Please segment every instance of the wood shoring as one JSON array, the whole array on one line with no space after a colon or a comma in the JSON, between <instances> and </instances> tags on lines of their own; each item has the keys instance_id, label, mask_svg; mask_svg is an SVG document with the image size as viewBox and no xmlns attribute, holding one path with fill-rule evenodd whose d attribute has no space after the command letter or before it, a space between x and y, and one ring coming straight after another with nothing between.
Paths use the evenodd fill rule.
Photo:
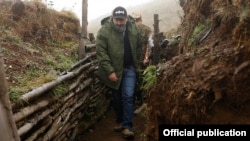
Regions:
<instances>
[{"instance_id":1,"label":"wood shoring","mask_svg":"<svg viewBox=\"0 0 250 141\"><path fill-rule=\"evenodd\" d=\"M90 53L86 55L86 57L82 59L72 66L72 68L67 71L70 72L74 70L83 64L85 64L85 63L90 61L90 58L95 56L96 55L95 51L94 53Z\"/></svg>"},{"instance_id":2,"label":"wood shoring","mask_svg":"<svg viewBox=\"0 0 250 141\"><path fill-rule=\"evenodd\" d=\"M48 99L46 100L47 99L43 100L30 106L24 108L20 111L14 114L15 123L16 122L17 122L34 113L47 106L51 103L53 99ZM87 79L87 80L82 82L82 83L78 88L77 92L79 92L79 91L84 89L85 88L90 85L93 79L91 78ZM70 97L66 97L66 99L64 100L66 100Z\"/></svg>"},{"instance_id":3,"label":"wood shoring","mask_svg":"<svg viewBox=\"0 0 250 141\"><path fill-rule=\"evenodd\" d=\"M60 132L61 134L60 135L56 135L54 139L53 137L53 140L62 140L69 139L69 135L74 133L70 130L72 130L77 127L77 124L75 123L67 123L64 127L64 129ZM65 135L67 136L64 136Z\"/></svg>"},{"instance_id":4,"label":"wood shoring","mask_svg":"<svg viewBox=\"0 0 250 141\"><path fill-rule=\"evenodd\" d=\"M54 140L62 140L62 138L60 138L64 135L62 134L68 133L72 135L73 134L69 131L74 128L79 128L79 120L83 119L84 113L80 112L78 112L87 107L85 106L80 108L82 109L80 110L77 110L76 114L78 115L71 118L73 119L69 119L71 120L64 126L62 128L60 132L57 132L57 133L53 139Z\"/></svg>"},{"instance_id":5,"label":"wood shoring","mask_svg":"<svg viewBox=\"0 0 250 141\"><path fill-rule=\"evenodd\" d=\"M27 138L26 141L32 141L39 140L36 138L40 137L38 136L45 132L46 129L51 125L53 120L52 117L49 116L47 117L46 118L43 122L41 128L40 128L36 131L32 133L32 135Z\"/></svg>"},{"instance_id":6,"label":"wood shoring","mask_svg":"<svg viewBox=\"0 0 250 141\"><path fill-rule=\"evenodd\" d=\"M89 76L85 73L83 73L79 75L76 80L75 79L73 83L69 85L69 91L73 90L73 89L77 88L82 81L84 79L88 77Z\"/></svg>"},{"instance_id":7,"label":"wood shoring","mask_svg":"<svg viewBox=\"0 0 250 141\"><path fill-rule=\"evenodd\" d=\"M39 101L39 102L32 105L24 108L20 111L14 114L15 123L16 122L17 122L34 113L47 106L51 103L52 100L50 99L46 99Z\"/></svg>"},{"instance_id":8,"label":"wood shoring","mask_svg":"<svg viewBox=\"0 0 250 141\"><path fill-rule=\"evenodd\" d=\"M87 109L86 108L90 107L88 106L90 105L82 104L84 105L80 107L76 110L75 110L74 114L71 115L78 115L76 116L72 116L66 124L65 122L65 125L60 128L63 128L57 131L59 132L57 132L55 137L54 140L61 140L62 134L63 134L67 131L71 129L67 129L68 126L66 125L68 124L72 125L72 123L79 122L79 120L82 120L85 113L81 112ZM86 101L85 104L88 101L90 101L90 97L93 95L89 95L85 101ZM92 93L90 92L85 92L88 93ZM80 124L75 124L78 125ZM94 95L96 95L95 93ZM66 111L65 113L67 113ZM61 139L58 139L59 138Z\"/></svg>"},{"instance_id":9,"label":"wood shoring","mask_svg":"<svg viewBox=\"0 0 250 141\"><path fill-rule=\"evenodd\" d=\"M67 115L66 119L64 119L63 125L68 121L72 113L78 108L80 107L78 106L81 106L87 97L85 97L91 95L88 93L86 94L85 95L83 99L80 99L82 100L78 103L75 103L74 107L71 108ZM92 79L91 78L87 79L90 80L86 82L84 86L84 84L82 85L83 89L85 88L91 83Z\"/></svg>"},{"instance_id":10,"label":"wood shoring","mask_svg":"<svg viewBox=\"0 0 250 141\"><path fill-rule=\"evenodd\" d=\"M30 103L30 101L40 96L46 92L47 91L53 88L64 81L68 80L74 77L79 75L82 71L91 66L91 63L87 63L81 67L75 72L69 72L66 74L62 76L60 76L55 80L47 83L27 93L22 95L18 100L13 103L12 107L14 108L18 106L23 105L23 103Z\"/></svg>"},{"instance_id":11,"label":"wood shoring","mask_svg":"<svg viewBox=\"0 0 250 141\"><path fill-rule=\"evenodd\" d=\"M16 113L15 112L14 118L16 122L17 122L30 115L35 112L36 112L42 108L46 107L50 102L48 104L47 100L43 101L40 101L40 102L27 107L22 109L20 112ZM91 80L87 80L87 82L84 82L86 84L87 83L87 85L81 86L79 89L78 87L78 91L79 91L85 88L90 83L89 81ZM69 96L68 98L70 98Z\"/></svg>"},{"instance_id":12,"label":"wood shoring","mask_svg":"<svg viewBox=\"0 0 250 141\"><path fill-rule=\"evenodd\" d=\"M54 135L54 134L60 125L61 120L62 122L62 118L60 115L59 118L58 116L52 124L49 130L43 137L42 141L48 141L52 140L52 139Z\"/></svg>"},{"instance_id":13,"label":"wood shoring","mask_svg":"<svg viewBox=\"0 0 250 141\"><path fill-rule=\"evenodd\" d=\"M41 101L37 104L35 104L32 106L27 107L20 112L16 113L15 118L17 120L18 120L17 122L26 117L30 115L41 108L45 107L50 103L45 101L46 102L42 101ZM40 117L39 115L39 120L34 119L30 119L33 121L28 123L27 123L18 129L18 134L21 136L26 133L36 125L38 121L42 120L44 118L49 114L55 110L56 109L51 109L49 113L46 110ZM87 87L91 84L92 79L90 78L85 81L81 83L83 83L78 90L79 91L80 91ZM65 104L66 102L68 99L69 101L69 97L66 97L63 101L64 101ZM66 104L63 105L66 107L70 107ZM70 102L73 104L74 104L74 102ZM66 108L61 108L64 109Z\"/></svg>"},{"instance_id":14,"label":"wood shoring","mask_svg":"<svg viewBox=\"0 0 250 141\"><path fill-rule=\"evenodd\" d=\"M18 129L19 135L21 136L25 133L32 129L34 125L35 126L40 120L46 119L46 116L42 116L45 115L49 116L47 114L47 113L50 114L54 111L56 110L56 108L57 108L61 105L56 106L56 105L52 107L56 107L55 108L49 110L46 110L46 111L42 113L42 115L40 115L38 120L34 119L28 119L32 121L30 124L30 122L26 123L21 127ZM62 105L66 107L67 107L67 104ZM32 123L32 127L28 127L31 126ZM63 107L62 109L64 109ZM33 122L34 121L36 122ZM26 129L27 128L29 129ZM25 131L22 131L23 130Z\"/></svg>"},{"instance_id":15,"label":"wood shoring","mask_svg":"<svg viewBox=\"0 0 250 141\"><path fill-rule=\"evenodd\" d=\"M55 117L57 117L64 114L62 113L65 112L68 107L70 107L75 104L74 99L73 99L75 95L79 94L79 92L85 88L83 85L82 87L71 93L70 96L67 96L62 99L62 103L64 103L62 107L61 107L59 111L57 111L56 115L53 116ZM77 101L79 99L78 97Z\"/></svg>"},{"instance_id":16,"label":"wood shoring","mask_svg":"<svg viewBox=\"0 0 250 141\"><path fill-rule=\"evenodd\" d=\"M71 121L68 121L66 125L62 126L63 129L62 130L60 133L61 134L56 135L53 139L54 140L62 140L66 138L68 137L66 136L62 136L67 134L66 133L70 134L71 135L75 134L73 133L75 132L70 130L74 130L72 129L77 128L77 125L81 124L78 122L85 119L83 118L85 114L86 113L83 113L79 111L80 112L74 112L77 113L73 115L78 115L73 117L69 120ZM101 118L101 114L102 116L106 111L107 110L103 111L100 111L102 112L95 115L96 120L99 119ZM84 128L86 128L83 130L85 130L92 126L93 124L94 126L94 122L90 121L92 122L87 122L87 123ZM101 94L102 96L102 92L100 91L94 95L99 95L99 98ZM88 105L83 105L85 106L81 106L81 107L90 106ZM108 109L108 105L105 106L107 107L103 109ZM89 101L89 97L88 99L85 101ZM92 120L95 120L95 119L92 118ZM74 137L69 138L71 139Z\"/></svg>"},{"instance_id":17,"label":"wood shoring","mask_svg":"<svg viewBox=\"0 0 250 141\"><path fill-rule=\"evenodd\" d=\"M82 103L82 99L79 101L74 103L78 103L79 104L76 104L80 106L78 107L73 111L72 112L72 108L69 108L65 110L63 114L61 114L65 120L62 122L60 128L58 129L56 134L55 135L66 133L64 132L69 129L67 129L67 124L71 124L70 125L74 122L71 122L77 119L79 119L75 116L71 116L72 115L76 115L85 109L88 105L84 104L88 101L89 101L90 92L85 92L88 94L85 94L83 98L84 100ZM67 116L69 115L69 113L71 117L67 119ZM73 109L75 106L76 105L73 105Z\"/></svg>"},{"instance_id":18,"label":"wood shoring","mask_svg":"<svg viewBox=\"0 0 250 141\"><path fill-rule=\"evenodd\" d=\"M85 131L95 124L96 122L96 120L100 119L104 114L107 110L110 105L109 104L103 105L102 104L102 109L106 109L105 110L101 110L101 112L99 108L97 113L96 110L92 119L91 117L91 121L86 122L88 123L80 124L85 126L82 127L78 129L82 129L80 130ZM109 100L102 97L102 99L100 99L101 101L105 103L108 102L108 101L110 102ZM101 92L96 95L100 95L101 94L102 96ZM103 96L105 97L104 94ZM104 102L105 100L106 102Z\"/></svg>"},{"instance_id":19,"label":"wood shoring","mask_svg":"<svg viewBox=\"0 0 250 141\"><path fill-rule=\"evenodd\" d=\"M84 80L81 85L80 85L75 89L76 90L70 93L69 92L69 96L68 94L63 100L65 102L69 99L76 95L77 94L84 89L90 85L93 80L92 78L87 78L89 79Z\"/></svg>"},{"instance_id":20,"label":"wood shoring","mask_svg":"<svg viewBox=\"0 0 250 141\"><path fill-rule=\"evenodd\" d=\"M103 91L105 91L105 87L99 87L97 88L96 88L94 92L97 93L97 94L91 96L90 99L93 103L94 102L97 101L94 99L98 99L101 95L98 94L100 93Z\"/></svg>"},{"instance_id":21,"label":"wood shoring","mask_svg":"<svg viewBox=\"0 0 250 141\"><path fill-rule=\"evenodd\" d=\"M72 124L80 125L78 124L79 120L83 119L84 113L81 112L84 106L85 108L86 106L88 107L90 106L89 103L89 102L93 102L90 100L92 99L93 101L93 97L95 97L94 99L99 98L100 98L102 94L102 90L100 87L99 90L98 90L92 95L88 97L89 98L84 101L90 101L87 103L88 105L84 105L80 107L82 108L77 110L74 112L75 113L70 115L79 115L77 116L72 116L69 121L66 120L64 124L66 125L63 126L62 124L62 128L63 128L59 133L59 131L58 129L59 135L55 134L57 135L52 139L57 140L61 140L63 138L63 134L65 134L65 131L67 133L71 132L68 130L72 130L70 129L73 128L73 127L76 128L75 126L71 127ZM68 127L70 126L70 128ZM92 91L91 92L92 94ZM100 96L97 96L98 95Z\"/></svg>"},{"instance_id":22,"label":"wood shoring","mask_svg":"<svg viewBox=\"0 0 250 141\"><path fill-rule=\"evenodd\" d=\"M45 141L49 140L53 138L57 130L58 132L60 126L61 128L62 124L63 126L65 122L62 122L62 118L63 117L59 116L61 118L57 118L56 122L57 121L56 123L55 121L49 130L45 135L43 139L43 141ZM82 100L71 109L73 110L70 110L67 116L66 120L67 122L69 118L68 118L72 113L73 112L79 107L83 105L87 98L90 94L91 93L86 93L88 94L85 94L83 99L80 99Z\"/></svg>"},{"instance_id":23,"label":"wood shoring","mask_svg":"<svg viewBox=\"0 0 250 141\"><path fill-rule=\"evenodd\" d=\"M67 122L64 126L60 127L64 129L60 130L60 132L58 131L53 139L54 140L65 140L65 138L69 140L69 137L73 135L74 134L72 130L74 129L72 128L79 128L76 126L72 126L73 124L76 125L80 125L79 122L79 120L82 120L85 113L81 112L85 110L86 105L85 105L80 107L71 115L78 115L76 116L72 116L68 122ZM90 101L92 104L92 100L98 101L95 99L99 99L100 101L102 94L102 90L104 91L108 89L99 88L97 91L95 91L93 95L90 95L86 101ZM82 128L86 129L85 130L94 124L95 123L90 122L89 121L87 125L84 125L87 127L80 127ZM66 133L70 134L67 136L64 134ZM89 109L89 103L86 104L88 104L87 106ZM71 137L70 139L74 138L75 137ZM89 92L93 93L92 91ZM100 115L102 115L101 113Z\"/></svg>"},{"instance_id":24,"label":"wood shoring","mask_svg":"<svg viewBox=\"0 0 250 141\"><path fill-rule=\"evenodd\" d=\"M53 88L57 85L66 80L70 79L76 75L72 72L69 72L67 75L61 76L57 79L55 80L42 85L42 86L39 87L25 94L23 94L17 101L16 100L12 106L16 108L16 106L23 105L25 103L29 103L34 99L40 96L46 92L47 91Z\"/></svg>"},{"instance_id":25,"label":"wood shoring","mask_svg":"<svg viewBox=\"0 0 250 141\"><path fill-rule=\"evenodd\" d=\"M60 111L58 111L56 115L52 116L55 118L59 117L59 116L64 118L65 113L68 113L68 109L66 108L70 107L76 103L78 102L74 102L74 99L72 99L72 101L68 101L70 100L68 97L64 97L66 98L62 100L65 101L62 103L65 103L61 109L60 107ZM85 86L83 83L82 85L84 86L80 86L82 87L77 91L80 91L75 93L78 93L82 90L88 86L86 84L90 84L89 82L93 80L90 78L86 80L88 82L85 82ZM60 128L63 126L60 121L61 126L57 128L59 129L55 132L61 132ZM82 100L82 98L79 99ZM77 100L79 100L78 98ZM58 133L54 133L56 134Z\"/></svg>"},{"instance_id":26,"label":"wood shoring","mask_svg":"<svg viewBox=\"0 0 250 141\"><path fill-rule=\"evenodd\" d=\"M74 122L74 124L76 123L77 126L78 124L76 122L79 122L80 119L83 119L84 113L81 112L84 111L84 110L86 106L89 107L89 104L87 105L83 103L83 105L78 108L76 108L76 111L75 109L74 114L73 113L73 111L71 115L78 115L79 116L71 116L71 118L70 119L65 121L64 126L63 124L60 131L59 129L57 134L59 134L59 135L57 135L55 136L59 136L60 139L58 139L58 137L55 137L55 140L61 140L62 135L60 135L61 133L62 134L66 132L70 132L71 131L67 131L72 129L67 129L68 125L66 124L72 125ZM84 101L90 101L90 99L93 95L97 95L101 93L94 93L92 96L92 94L88 96L86 100ZM87 93L92 93L91 89L90 92L84 92ZM72 109L73 108L69 109L72 110ZM67 111L66 113L68 113Z\"/></svg>"},{"instance_id":27,"label":"wood shoring","mask_svg":"<svg viewBox=\"0 0 250 141\"><path fill-rule=\"evenodd\" d=\"M82 82L85 81L84 79L88 78L90 76L85 74L87 73L83 73L78 77L77 78L76 82L75 82L71 84L70 83L69 90L69 94L66 95L63 99L64 103L65 102L69 99L75 96L78 92L82 90L86 87L88 86L86 85L83 87L77 87L82 83L86 83L86 82ZM91 67L86 71L85 72L89 73L94 71L95 69L95 67L91 66L93 67ZM87 82L87 84L90 84L90 82L87 81L90 81L89 79L86 80Z\"/></svg>"},{"instance_id":28,"label":"wood shoring","mask_svg":"<svg viewBox=\"0 0 250 141\"><path fill-rule=\"evenodd\" d=\"M25 123L23 126L18 129L18 135L21 136L22 136L32 129L37 123L44 119L56 109L49 109L45 111L43 113L35 119L33 119L29 122Z\"/></svg>"},{"instance_id":29,"label":"wood shoring","mask_svg":"<svg viewBox=\"0 0 250 141\"><path fill-rule=\"evenodd\" d=\"M96 67L95 66L91 66L85 71L83 72L85 73L82 73L78 76L76 81L69 86L69 90L71 90L77 87L79 84L80 82L81 84L82 80L90 76L88 75L96 70Z\"/></svg>"},{"instance_id":30,"label":"wood shoring","mask_svg":"<svg viewBox=\"0 0 250 141\"><path fill-rule=\"evenodd\" d=\"M25 141L38 140L38 141L45 140L49 140L58 139L67 141L71 138L75 138L74 134L76 134L77 130L77 126L80 119L82 119L85 114L84 112L89 105L85 102L92 100L96 101L102 97L93 95L100 95L100 92L103 85L97 86L100 85L96 83L95 77L93 77L93 72L99 68L93 64L97 63L94 59L95 53L90 53L85 60L73 66L72 71L79 67L79 69L74 72L67 72L60 76L55 80L45 84L21 96L18 100L13 102L12 107L18 110L16 114L18 122L20 122L19 127L21 123L22 124L18 131L19 136L22 136L26 138ZM57 101L59 102L53 102L57 100L53 98L49 100L49 104L39 98L40 97L50 93L48 91L60 84L67 81L72 82L71 78L74 78L73 82L68 87L66 94ZM34 105L35 99L39 100L42 104ZM83 101L82 101L87 93L88 94L87 98ZM41 115L38 115L42 109L46 110L41 113ZM50 112L46 111L51 106ZM89 87L87 91L83 90ZM25 119L28 121L20 121ZM35 113L35 116L30 116ZM59 111L55 112L58 108ZM28 133L31 135L26 135ZM53 105L50 104L53 103Z\"/></svg>"},{"instance_id":31,"label":"wood shoring","mask_svg":"<svg viewBox=\"0 0 250 141\"><path fill-rule=\"evenodd\" d=\"M78 131L78 126L77 125L79 124L76 124L76 125L73 129L71 133L70 139L68 140L76 140L76 138Z\"/></svg>"}]
</instances>

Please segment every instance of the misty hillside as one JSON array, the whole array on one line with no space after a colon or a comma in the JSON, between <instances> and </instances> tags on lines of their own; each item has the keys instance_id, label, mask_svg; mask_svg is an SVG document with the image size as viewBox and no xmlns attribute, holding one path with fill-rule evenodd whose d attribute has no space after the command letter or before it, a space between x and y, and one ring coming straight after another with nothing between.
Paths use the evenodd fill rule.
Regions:
<instances>
[{"instance_id":1,"label":"misty hillside","mask_svg":"<svg viewBox=\"0 0 250 141\"><path fill-rule=\"evenodd\" d=\"M164 32L177 28L181 21L181 17L183 16L183 12L180 6L179 5L179 1L175 0L154 0L154 1L144 4L133 7L128 7L127 10L128 14L129 14L136 11L142 13L143 22L147 25L153 29L154 15L154 14L158 14L159 16L159 21L160 19L159 25L160 31ZM112 11L112 9L111 8L110 13L107 13L94 20L88 22L88 32L93 33L96 35L97 32L100 27L100 21L105 17L110 15Z\"/></svg>"}]
</instances>

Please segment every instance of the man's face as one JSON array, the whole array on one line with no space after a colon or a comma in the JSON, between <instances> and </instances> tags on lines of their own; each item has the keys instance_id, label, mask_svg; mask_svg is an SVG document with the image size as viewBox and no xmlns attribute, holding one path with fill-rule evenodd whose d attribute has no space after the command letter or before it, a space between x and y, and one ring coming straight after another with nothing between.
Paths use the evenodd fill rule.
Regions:
<instances>
[{"instance_id":1,"label":"man's face","mask_svg":"<svg viewBox=\"0 0 250 141\"><path fill-rule=\"evenodd\" d=\"M125 28L128 18L128 17L124 19L120 18L113 18L113 22L117 29L121 32L123 32Z\"/></svg>"}]
</instances>

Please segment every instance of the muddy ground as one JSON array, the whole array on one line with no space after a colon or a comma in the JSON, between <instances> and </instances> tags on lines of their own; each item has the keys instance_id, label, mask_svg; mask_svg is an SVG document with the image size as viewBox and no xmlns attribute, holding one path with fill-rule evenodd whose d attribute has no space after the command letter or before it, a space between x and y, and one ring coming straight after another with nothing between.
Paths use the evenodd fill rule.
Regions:
<instances>
[{"instance_id":1,"label":"muddy ground","mask_svg":"<svg viewBox=\"0 0 250 141\"><path fill-rule=\"evenodd\" d=\"M135 114L134 121L134 129L135 137L132 139L124 139L121 132L115 132L113 129L116 124L115 120L115 116L114 111L112 107L110 107L104 116L100 120L98 123L89 129L89 130L82 134L77 137L77 141L144 141L145 137L145 132L146 123L145 110L144 110L137 114Z\"/></svg>"}]
</instances>

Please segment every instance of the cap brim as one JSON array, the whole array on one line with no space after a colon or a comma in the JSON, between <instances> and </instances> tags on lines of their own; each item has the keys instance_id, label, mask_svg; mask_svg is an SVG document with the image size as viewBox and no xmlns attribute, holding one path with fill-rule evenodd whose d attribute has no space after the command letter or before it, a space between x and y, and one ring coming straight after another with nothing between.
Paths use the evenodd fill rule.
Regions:
<instances>
[{"instance_id":1,"label":"cap brim","mask_svg":"<svg viewBox=\"0 0 250 141\"><path fill-rule=\"evenodd\" d=\"M114 19L126 19L126 17L122 16L113 16Z\"/></svg>"}]
</instances>

